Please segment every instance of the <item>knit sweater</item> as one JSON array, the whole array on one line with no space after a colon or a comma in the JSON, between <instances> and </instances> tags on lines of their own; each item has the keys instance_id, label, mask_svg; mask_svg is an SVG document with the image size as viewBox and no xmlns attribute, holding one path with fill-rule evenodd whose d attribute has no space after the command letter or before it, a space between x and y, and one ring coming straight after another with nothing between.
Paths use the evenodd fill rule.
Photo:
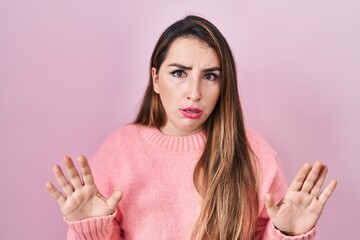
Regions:
<instances>
[{"instance_id":1,"label":"knit sweater","mask_svg":"<svg viewBox=\"0 0 360 240\"><path fill-rule=\"evenodd\" d=\"M203 131L189 136L166 136L157 129L136 125L129 125L117 130L108 136L90 162L96 183L101 193L108 198L115 189L123 191L123 197L115 213L109 216L91 218L73 222L67 222L69 229L67 239L72 240L97 239L101 240L108 239L112 240L125 239L135 240L152 239L160 240L165 239L183 240L190 239L193 228L201 209L201 198L193 185L193 174L194 168L205 146L206 137ZM315 233L314 229L303 235L293 237L285 236L273 226L267 214L264 201L266 193L271 192L277 201L284 195L286 187L276 154L261 136L254 131L247 129L247 136L252 149L259 160L260 170L259 206L259 217L256 240L287 240L291 239L310 240L314 238Z\"/></svg>"}]
</instances>

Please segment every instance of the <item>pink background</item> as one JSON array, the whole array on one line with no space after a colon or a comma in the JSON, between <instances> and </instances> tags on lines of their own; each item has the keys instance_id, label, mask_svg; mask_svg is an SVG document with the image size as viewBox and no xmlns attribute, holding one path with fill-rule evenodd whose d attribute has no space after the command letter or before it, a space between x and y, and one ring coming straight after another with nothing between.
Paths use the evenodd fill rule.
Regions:
<instances>
[{"instance_id":1,"label":"pink background","mask_svg":"<svg viewBox=\"0 0 360 240\"><path fill-rule=\"evenodd\" d=\"M360 130L360 2L356 0L288 0L256 1L179 1L175 2L163 0L142 1L98 0L0 0L0 214L0 239L8 240L15 239L65 239L66 228L57 205L47 194L44 183L49 179L53 180L52 166L60 162L65 153L75 157L80 154L91 156L107 134L133 119L148 78L148 62L155 42L165 27L189 13L196 13L207 18L219 27L230 43L238 65L240 92L246 114L248 125L261 132L278 152L288 180L304 162L320 159L330 166L330 178L338 178L339 184L334 196L330 199L318 226L318 240L356 239L359 231L360 165L358 157Z\"/></svg>"}]
</instances>

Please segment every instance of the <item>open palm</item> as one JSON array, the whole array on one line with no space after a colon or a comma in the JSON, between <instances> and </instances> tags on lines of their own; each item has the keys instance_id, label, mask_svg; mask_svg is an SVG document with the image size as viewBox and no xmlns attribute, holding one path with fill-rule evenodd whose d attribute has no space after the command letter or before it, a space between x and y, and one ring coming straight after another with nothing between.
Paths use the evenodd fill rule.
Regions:
<instances>
[{"instance_id":1,"label":"open palm","mask_svg":"<svg viewBox=\"0 0 360 240\"><path fill-rule=\"evenodd\" d=\"M105 216L110 215L114 212L122 196L121 191L116 191L107 199L101 194L95 184L93 176L88 162L84 156L79 156L79 161L82 178L81 178L70 157L65 157L64 162L69 178L66 178L60 166L54 166L54 174L63 191L63 193L58 190L51 182L47 182L47 188L52 197L57 201L60 206L62 213L66 220L71 221L75 221L93 217Z\"/></svg>"},{"instance_id":2,"label":"open palm","mask_svg":"<svg viewBox=\"0 0 360 240\"><path fill-rule=\"evenodd\" d=\"M266 205L268 213L274 225L283 232L288 235L296 235L305 233L309 231L314 227L320 216L327 201L333 192L336 186L336 181L332 180L323 191L321 191L327 172L327 167L323 165L320 161L316 161L313 166L306 164L301 168L291 183L285 195L278 204L275 204L273 196L269 193L266 197Z\"/></svg>"}]
</instances>

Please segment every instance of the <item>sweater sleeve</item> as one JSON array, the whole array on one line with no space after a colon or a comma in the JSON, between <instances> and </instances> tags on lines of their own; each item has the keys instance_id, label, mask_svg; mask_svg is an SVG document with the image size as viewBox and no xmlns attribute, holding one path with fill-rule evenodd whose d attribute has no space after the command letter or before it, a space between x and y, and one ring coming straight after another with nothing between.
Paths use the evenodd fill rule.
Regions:
<instances>
[{"instance_id":1,"label":"sweater sleeve","mask_svg":"<svg viewBox=\"0 0 360 240\"><path fill-rule=\"evenodd\" d=\"M72 222L64 221L67 223L69 230L68 228L67 240L86 240L90 239L95 240L116 240L121 239L119 224L115 220L116 212L109 216L93 218L86 219L79 221Z\"/></svg>"},{"instance_id":2,"label":"sweater sleeve","mask_svg":"<svg viewBox=\"0 0 360 240\"><path fill-rule=\"evenodd\" d=\"M273 195L276 202L279 202L284 195L287 189L287 185L281 169L277 154L265 140L256 132L248 129L247 133L250 145L258 160L260 181L259 196L259 214L258 223L255 240L313 240L315 236L315 228L304 234L293 236L289 236L285 235L274 226L268 215L265 204L265 194L270 193Z\"/></svg>"},{"instance_id":3,"label":"sweater sleeve","mask_svg":"<svg viewBox=\"0 0 360 240\"><path fill-rule=\"evenodd\" d=\"M118 240L122 239L122 233L123 231L121 227L122 215L119 206L116 211L112 215L108 216L90 218L78 221L70 222L64 219L68 227L67 240L86 240L90 239L97 240ZM113 189L113 184L110 177L112 168L114 163L114 159L116 159L118 144L118 132L114 132L107 137L90 161L89 161L96 185L100 192L107 198L112 194L115 189Z\"/></svg>"}]
</instances>

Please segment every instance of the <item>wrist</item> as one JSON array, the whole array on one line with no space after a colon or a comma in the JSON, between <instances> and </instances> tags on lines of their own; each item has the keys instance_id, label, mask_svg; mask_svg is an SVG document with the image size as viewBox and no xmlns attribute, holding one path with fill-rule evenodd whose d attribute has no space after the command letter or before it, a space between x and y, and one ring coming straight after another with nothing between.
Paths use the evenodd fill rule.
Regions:
<instances>
[{"instance_id":1,"label":"wrist","mask_svg":"<svg viewBox=\"0 0 360 240\"><path fill-rule=\"evenodd\" d=\"M297 239L310 240L314 239L314 238L316 234L316 226L315 226L311 229L308 231L304 233L297 233L293 232L293 233L285 231L283 231L278 228L272 223L272 227L273 231L277 233L278 237L279 236L281 237L278 239L283 239L290 240Z\"/></svg>"}]
</instances>

